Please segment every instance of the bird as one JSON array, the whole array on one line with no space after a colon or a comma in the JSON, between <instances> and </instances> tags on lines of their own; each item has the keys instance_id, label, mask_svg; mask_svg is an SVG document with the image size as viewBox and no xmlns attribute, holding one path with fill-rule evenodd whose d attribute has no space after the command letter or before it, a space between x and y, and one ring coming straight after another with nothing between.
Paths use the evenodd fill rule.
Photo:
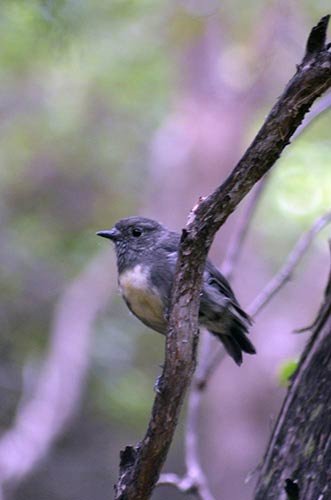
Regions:
<instances>
[{"instance_id":1,"label":"bird","mask_svg":"<svg viewBox=\"0 0 331 500\"><path fill-rule=\"evenodd\" d=\"M116 252L119 290L130 311L145 325L155 331L165 335L167 330L167 320L180 240L180 234L170 230L162 224L154 220L138 216L131 216L118 221L112 229L108 230L98 231L97 235L110 240L114 243ZM220 340L229 356L234 360L237 365L241 365L243 360L243 353L256 354L256 349L247 336L252 320L240 306L229 283L210 259L206 259L202 290L200 296L199 319L199 326L203 327Z\"/></svg>"}]
</instances>

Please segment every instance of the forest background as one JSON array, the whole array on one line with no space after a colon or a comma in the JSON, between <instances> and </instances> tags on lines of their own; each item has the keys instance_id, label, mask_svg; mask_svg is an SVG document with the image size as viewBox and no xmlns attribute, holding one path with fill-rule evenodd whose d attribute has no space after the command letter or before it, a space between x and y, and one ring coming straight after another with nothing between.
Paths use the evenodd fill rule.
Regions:
<instances>
[{"instance_id":1,"label":"forest background","mask_svg":"<svg viewBox=\"0 0 331 500\"><path fill-rule=\"evenodd\" d=\"M0 12L0 193L0 315L1 319L0 366L0 484L8 474L14 485L5 485L5 500L106 500L117 477L119 450L143 436L153 398L153 385L163 360L164 338L151 333L131 316L117 293L113 251L95 237L95 231L111 227L118 219L135 213L158 219L172 228L181 229L197 199L220 183L238 160L301 59L308 31L330 8L328 1L282 2L154 1L1 1ZM328 228L316 238L294 277L255 321L251 336L259 355L246 358L241 369L225 358L211 380L204 397L200 428L201 457L215 498L250 499L255 477L245 484L245 479L258 466L285 393L284 371L299 356L308 334L296 335L292 331L311 323L321 301L328 270ZM275 167L261 198L243 253L234 275L233 286L242 305L246 307L280 267L300 235L331 207L330 111L317 118L291 145ZM210 255L221 266L227 245L243 213L245 201L217 236ZM182 417L165 469L180 473L183 469L183 435L186 420ZM183 498L176 490L161 486L154 493L155 500ZM8 444L8 430L19 423L23 447Z\"/></svg>"}]
</instances>

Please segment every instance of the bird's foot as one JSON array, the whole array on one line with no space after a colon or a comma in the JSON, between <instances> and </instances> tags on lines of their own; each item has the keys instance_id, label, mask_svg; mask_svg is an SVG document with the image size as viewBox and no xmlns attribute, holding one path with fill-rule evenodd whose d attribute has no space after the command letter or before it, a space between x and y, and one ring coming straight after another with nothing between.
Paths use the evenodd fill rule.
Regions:
<instances>
[{"instance_id":1,"label":"bird's foot","mask_svg":"<svg viewBox=\"0 0 331 500\"><path fill-rule=\"evenodd\" d=\"M154 389L157 394L161 394L162 390L163 381L162 380L162 374L156 378L154 385ZM163 365L159 365L162 370L163 370Z\"/></svg>"}]
</instances>

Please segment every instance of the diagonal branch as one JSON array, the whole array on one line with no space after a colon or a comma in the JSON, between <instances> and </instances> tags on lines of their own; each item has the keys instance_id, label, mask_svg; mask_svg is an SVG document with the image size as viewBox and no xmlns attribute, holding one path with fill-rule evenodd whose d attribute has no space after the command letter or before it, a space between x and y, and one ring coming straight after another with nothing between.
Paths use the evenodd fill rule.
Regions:
<instances>
[{"instance_id":1,"label":"diagonal branch","mask_svg":"<svg viewBox=\"0 0 331 500\"><path fill-rule=\"evenodd\" d=\"M331 333L331 271L330 271L322 305L312 326L312 334L301 357L299 364L291 379L287 394L270 439L264 458L255 490L254 500L266 500L283 497L284 488L288 499L320 500L329 498L331 475L331 426L330 411L331 407L330 378L331 353L330 349Z\"/></svg>"},{"instance_id":2,"label":"diagonal branch","mask_svg":"<svg viewBox=\"0 0 331 500\"><path fill-rule=\"evenodd\" d=\"M264 191L267 183L270 178L270 173L261 179L261 180L255 187L251 197L247 204L242 218L233 238L230 242L222 267L222 272L230 282L236 269L243 245L251 223L257 206ZM199 390L203 390L206 386L208 381L224 357L224 349L218 343L216 350L212 346L215 342L213 337L209 336L202 341L211 347L204 349L208 352L205 358L200 360L198 370L195 375L196 385ZM310 124L315 119L331 109L331 92L328 92L315 104L313 108L305 117L302 123L295 132L292 137L292 142L299 137ZM254 315L259 314L257 311ZM212 347L213 353L210 352ZM318 224L318 220L314 223ZM283 286L285 282L280 285Z\"/></svg>"},{"instance_id":3,"label":"diagonal branch","mask_svg":"<svg viewBox=\"0 0 331 500\"><path fill-rule=\"evenodd\" d=\"M240 256L244 241L246 237L256 209L266 185L269 179L269 175L265 175L256 186L247 204L245 211L241 220L237 231L235 231L233 239L231 240L227 250L225 259L222 265L222 274L231 282Z\"/></svg>"},{"instance_id":4,"label":"diagonal branch","mask_svg":"<svg viewBox=\"0 0 331 500\"><path fill-rule=\"evenodd\" d=\"M301 236L285 263L280 270L257 296L247 310L252 317L256 316L267 304L277 292L290 278L295 268L307 250L309 246L315 237L325 226L331 222L331 211L329 211L315 221L311 228L306 233Z\"/></svg>"},{"instance_id":5,"label":"diagonal branch","mask_svg":"<svg viewBox=\"0 0 331 500\"><path fill-rule=\"evenodd\" d=\"M66 289L56 308L51 335L51 343L31 398L21 402L11 428L2 434L0 441L0 499L2 490L7 483L14 484L25 479L44 456L61 432L72 418L80 400L82 388L87 373L92 323L97 313L109 299L110 291L109 281L104 274L105 261L109 262L108 253L103 252L93 259L89 265ZM91 289L95 293L91 297Z\"/></svg>"},{"instance_id":6,"label":"diagonal branch","mask_svg":"<svg viewBox=\"0 0 331 500\"><path fill-rule=\"evenodd\" d=\"M198 311L203 272L207 254L216 232L258 180L267 173L279 157L315 100L331 86L331 52L328 46L321 42L323 32L325 37L329 16L325 16L310 34L305 55L295 74L272 109L254 140L225 182L199 204L191 214L187 225L182 234L181 242L173 291L166 344L165 362L161 381L160 392L156 395L148 428L144 439L135 448L127 447L121 456L120 477L115 489L117 500L143 500L149 498L158 478L169 449L186 391L190 383L196 365L196 350L198 338Z\"/></svg>"}]
</instances>

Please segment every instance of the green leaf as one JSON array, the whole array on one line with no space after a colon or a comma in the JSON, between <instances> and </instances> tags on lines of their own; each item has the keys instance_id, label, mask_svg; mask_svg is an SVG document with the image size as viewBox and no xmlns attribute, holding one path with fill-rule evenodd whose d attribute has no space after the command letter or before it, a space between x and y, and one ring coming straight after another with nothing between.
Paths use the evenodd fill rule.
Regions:
<instances>
[{"instance_id":1,"label":"green leaf","mask_svg":"<svg viewBox=\"0 0 331 500\"><path fill-rule=\"evenodd\" d=\"M291 377L294 373L296 370L298 366L298 360L292 359L291 359L284 361L280 366L278 376L278 380L280 385L284 387L287 387L289 383Z\"/></svg>"}]
</instances>

